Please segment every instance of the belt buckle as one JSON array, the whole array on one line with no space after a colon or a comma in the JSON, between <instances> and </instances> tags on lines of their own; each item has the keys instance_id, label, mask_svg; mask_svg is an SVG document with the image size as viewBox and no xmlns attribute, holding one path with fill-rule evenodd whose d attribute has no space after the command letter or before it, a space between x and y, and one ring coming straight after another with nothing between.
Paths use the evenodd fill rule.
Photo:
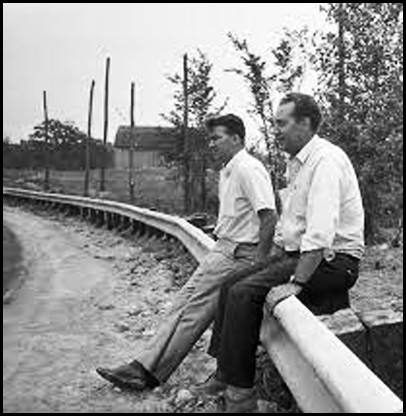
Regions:
<instances>
[{"instance_id":1,"label":"belt buckle","mask_svg":"<svg viewBox=\"0 0 406 416\"><path fill-rule=\"evenodd\" d=\"M323 254L326 261L330 263L331 262L335 259L336 255L335 251L332 249L325 249Z\"/></svg>"}]
</instances>

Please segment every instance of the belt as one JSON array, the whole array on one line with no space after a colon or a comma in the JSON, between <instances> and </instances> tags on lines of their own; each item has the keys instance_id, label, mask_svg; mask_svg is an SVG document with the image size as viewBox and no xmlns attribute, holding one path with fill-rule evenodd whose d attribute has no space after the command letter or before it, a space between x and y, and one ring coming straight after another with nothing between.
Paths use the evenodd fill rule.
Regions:
<instances>
[{"instance_id":1,"label":"belt","mask_svg":"<svg viewBox=\"0 0 406 416\"><path fill-rule=\"evenodd\" d=\"M241 247L253 248L258 246L259 243L238 243L238 246Z\"/></svg>"},{"instance_id":2,"label":"belt","mask_svg":"<svg viewBox=\"0 0 406 416\"><path fill-rule=\"evenodd\" d=\"M345 257L353 261L360 262L360 259L347 253L345 253L337 252L336 254L335 252L335 257ZM295 258L299 258L301 254L301 252L299 251L285 251L285 252L288 257Z\"/></svg>"}]
</instances>

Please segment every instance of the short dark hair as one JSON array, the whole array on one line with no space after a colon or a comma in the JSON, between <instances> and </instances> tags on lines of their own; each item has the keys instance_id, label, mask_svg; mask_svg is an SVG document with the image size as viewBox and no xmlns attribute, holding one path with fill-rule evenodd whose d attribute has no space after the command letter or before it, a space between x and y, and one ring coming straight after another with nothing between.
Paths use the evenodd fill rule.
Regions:
<instances>
[{"instance_id":1,"label":"short dark hair","mask_svg":"<svg viewBox=\"0 0 406 416\"><path fill-rule=\"evenodd\" d=\"M309 95L304 94L300 93L289 93L281 100L281 104L295 103L294 117L298 120L305 118L309 118L311 123L311 128L315 133L318 129L322 120L322 116L321 111L317 103L314 98Z\"/></svg>"},{"instance_id":2,"label":"short dark hair","mask_svg":"<svg viewBox=\"0 0 406 416\"><path fill-rule=\"evenodd\" d=\"M213 117L208 119L206 122L206 127L210 130L216 127L221 126L225 127L229 133L234 134L239 136L243 143L245 143L246 130L242 119L237 116L233 114L228 114L226 115Z\"/></svg>"}]
</instances>

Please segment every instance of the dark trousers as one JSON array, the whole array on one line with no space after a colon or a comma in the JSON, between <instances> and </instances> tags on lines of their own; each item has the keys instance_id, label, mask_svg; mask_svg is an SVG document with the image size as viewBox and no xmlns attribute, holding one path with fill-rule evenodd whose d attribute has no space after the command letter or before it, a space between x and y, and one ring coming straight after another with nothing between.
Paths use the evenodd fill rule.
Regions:
<instances>
[{"instance_id":1,"label":"dark trousers","mask_svg":"<svg viewBox=\"0 0 406 416\"><path fill-rule=\"evenodd\" d=\"M294 273L298 260L298 254L285 255L280 258L274 260L259 271L253 269L253 275L249 270L237 273L234 279L222 287L209 353L218 360L218 374L221 380L232 386L243 388L250 388L254 385L256 362L256 352L259 342L260 332L263 315L263 307L269 291L274 287L288 282L290 277ZM338 253L333 261L329 262L323 260L309 282L298 297L314 314L331 314L338 310L349 307L349 290L355 283L358 277L359 260L353 257Z\"/></svg>"}]
</instances>

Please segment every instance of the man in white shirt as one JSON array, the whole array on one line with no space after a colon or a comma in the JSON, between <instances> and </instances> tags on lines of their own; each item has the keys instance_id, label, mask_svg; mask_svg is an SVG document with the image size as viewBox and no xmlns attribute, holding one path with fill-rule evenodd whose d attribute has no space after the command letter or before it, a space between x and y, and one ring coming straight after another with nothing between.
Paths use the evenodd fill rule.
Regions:
<instances>
[{"instance_id":1,"label":"man in white shirt","mask_svg":"<svg viewBox=\"0 0 406 416\"><path fill-rule=\"evenodd\" d=\"M251 267L258 270L262 268L271 248L277 218L275 210L275 200L270 176L260 161L249 155L245 148L245 128L242 120L232 114L209 120L210 144L215 163L221 170L219 191L220 209L216 231L218 240L214 248L204 260L184 287L179 292L173 306L154 336L135 354L136 360L127 365L116 368L97 368L98 375L120 387L140 391L156 387L167 380L212 322L215 316L221 287L231 279L234 272Z\"/></svg>"},{"instance_id":2,"label":"man in white shirt","mask_svg":"<svg viewBox=\"0 0 406 416\"><path fill-rule=\"evenodd\" d=\"M219 360L216 379L209 382L204 389L206 393L214 393L226 390L227 413L254 412L256 407L256 400L253 388L255 373L255 359L263 313L263 307L267 297L271 310L279 302L294 294L315 313L330 313L349 306L348 290L355 284L358 276L359 262L364 250L364 214L361 196L355 172L347 156L340 148L316 135L321 121L321 112L313 98L303 94L290 94L282 100L276 116L276 138L290 156L289 169L289 185L283 196L283 211L277 226L272 257L262 271L247 277L245 271L234 273L234 280L230 280L222 289L210 353Z\"/></svg>"}]
</instances>

